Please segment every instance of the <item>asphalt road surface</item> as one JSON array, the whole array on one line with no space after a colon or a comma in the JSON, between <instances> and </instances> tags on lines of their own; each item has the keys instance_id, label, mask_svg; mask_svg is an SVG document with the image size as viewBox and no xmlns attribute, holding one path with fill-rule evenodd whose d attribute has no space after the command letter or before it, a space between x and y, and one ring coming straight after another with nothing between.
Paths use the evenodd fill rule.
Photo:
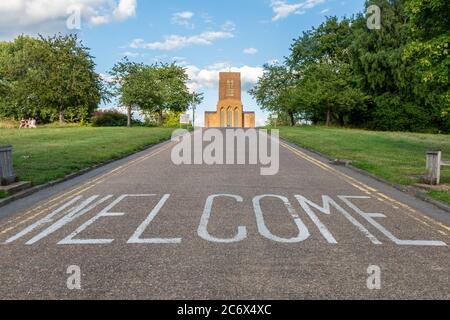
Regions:
<instances>
[{"instance_id":1,"label":"asphalt road surface","mask_svg":"<svg viewBox=\"0 0 450 320\"><path fill-rule=\"evenodd\" d=\"M174 165L171 159L172 142L168 142L13 203L0 209L0 299L387 299L450 299L450 264L448 244L450 240L450 214L347 168L331 165L328 161L281 141L279 174L272 176L262 176L259 165Z\"/></svg>"}]
</instances>

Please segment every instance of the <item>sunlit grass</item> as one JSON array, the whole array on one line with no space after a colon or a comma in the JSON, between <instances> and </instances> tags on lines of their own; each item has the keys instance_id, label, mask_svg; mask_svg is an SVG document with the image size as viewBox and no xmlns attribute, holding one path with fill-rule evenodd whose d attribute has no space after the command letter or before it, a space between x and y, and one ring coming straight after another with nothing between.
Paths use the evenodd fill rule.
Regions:
<instances>
[{"instance_id":1,"label":"sunlit grass","mask_svg":"<svg viewBox=\"0 0 450 320\"><path fill-rule=\"evenodd\" d=\"M280 127L281 137L300 146L315 150L332 157L340 159L351 160L354 167L366 170L382 178L398 184L409 185L420 182L422 177L425 173L426 163L426 151L432 149L442 149L444 159L450 160L450 135L441 135L394 132L379 132L350 129L330 128L311 126L303 127ZM434 198L450 203L450 193L436 191L429 194ZM450 168L442 171L442 183L450 183Z\"/></svg>"},{"instance_id":2,"label":"sunlit grass","mask_svg":"<svg viewBox=\"0 0 450 320\"><path fill-rule=\"evenodd\" d=\"M67 128L43 128L32 130L0 129L0 145L13 144L13 158L15 171L21 180L31 181L35 185L43 184L94 165L129 154L142 149L147 146L153 145L165 140L170 139L173 129L167 128L148 128L144 127L128 128L104 128L71 127Z\"/></svg>"}]
</instances>

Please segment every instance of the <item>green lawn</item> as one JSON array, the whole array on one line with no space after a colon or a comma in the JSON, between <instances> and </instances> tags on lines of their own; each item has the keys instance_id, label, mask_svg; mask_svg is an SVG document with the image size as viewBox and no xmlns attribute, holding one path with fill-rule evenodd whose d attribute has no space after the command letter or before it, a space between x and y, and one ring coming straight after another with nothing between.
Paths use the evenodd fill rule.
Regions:
<instances>
[{"instance_id":1,"label":"green lawn","mask_svg":"<svg viewBox=\"0 0 450 320\"><path fill-rule=\"evenodd\" d=\"M143 127L127 128L104 128L70 127L68 128L42 128L34 130L0 129L0 145L9 144L13 145L13 158L15 171L21 180L31 181L35 185L43 184L97 164L126 155L162 141L170 139L173 129L167 128L147 128Z\"/></svg>"},{"instance_id":2,"label":"green lawn","mask_svg":"<svg viewBox=\"0 0 450 320\"><path fill-rule=\"evenodd\" d=\"M420 178L424 175L426 164L426 151L430 149L442 149L444 160L450 160L450 135L440 135L392 132L377 132L361 130L318 127L304 127L280 127L280 136L288 141L338 159L351 160L353 165L358 168L363 169L385 179L398 184L409 185L420 182ZM433 198L450 203L450 192L439 192L435 191L430 193ZM443 183L450 183L450 168L444 168L442 177Z\"/></svg>"}]
</instances>

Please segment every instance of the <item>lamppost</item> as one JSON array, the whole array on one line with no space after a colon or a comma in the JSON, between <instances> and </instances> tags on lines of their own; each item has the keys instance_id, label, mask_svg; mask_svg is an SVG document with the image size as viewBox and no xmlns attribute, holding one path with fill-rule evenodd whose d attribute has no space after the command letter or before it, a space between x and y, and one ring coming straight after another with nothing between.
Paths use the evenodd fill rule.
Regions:
<instances>
[{"instance_id":1,"label":"lamppost","mask_svg":"<svg viewBox=\"0 0 450 320\"><path fill-rule=\"evenodd\" d=\"M193 127L195 130L195 114L196 110L195 91L193 93L192 103L193 113Z\"/></svg>"}]
</instances>

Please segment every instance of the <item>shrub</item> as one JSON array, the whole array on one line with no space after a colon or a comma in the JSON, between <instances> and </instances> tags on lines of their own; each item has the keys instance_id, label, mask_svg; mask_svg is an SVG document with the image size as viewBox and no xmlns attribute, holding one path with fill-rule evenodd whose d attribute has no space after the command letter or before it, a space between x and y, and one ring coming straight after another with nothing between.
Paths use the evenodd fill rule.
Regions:
<instances>
[{"instance_id":1,"label":"shrub","mask_svg":"<svg viewBox=\"0 0 450 320\"><path fill-rule=\"evenodd\" d=\"M113 110L107 110L103 111L99 111L94 113L92 117L92 123L94 127L109 127L126 126L127 124L127 116L117 111Z\"/></svg>"},{"instance_id":2,"label":"shrub","mask_svg":"<svg viewBox=\"0 0 450 320\"><path fill-rule=\"evenodd\" d=\"M3 119L0 118L0 129L15 129L19 128L20 122L16 120L10 119L5 118Z\"/></svg>"}]
</instances>

